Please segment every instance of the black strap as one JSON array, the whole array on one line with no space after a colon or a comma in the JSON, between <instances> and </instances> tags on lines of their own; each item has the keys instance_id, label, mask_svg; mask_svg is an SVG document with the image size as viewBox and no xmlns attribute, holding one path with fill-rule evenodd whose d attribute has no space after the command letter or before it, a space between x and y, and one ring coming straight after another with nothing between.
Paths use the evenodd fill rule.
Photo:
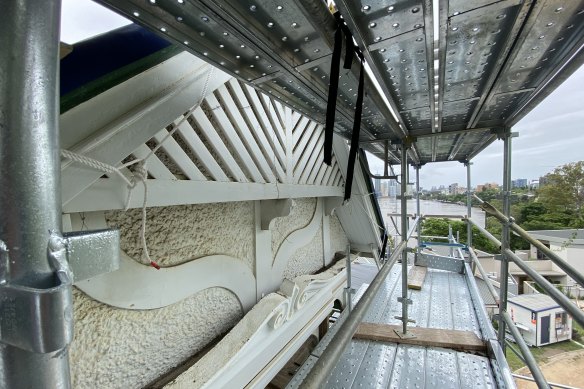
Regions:
<instances>
[{"instance_id":1,"label":"black strap","mask_svg":"<svg viewBox=\"0 0 584 389\"><path fill-rule=\"evenodd\" d=\"M386 231L384 231L383 238L382 248L381 251L380 258L382 261L385 257L386 248L387 246L388 236Z\"/></svg>"},{"instance_id":2,"label":"black strap","mask_svg":"<svg viewBox=\"0 0 584 389\"><path fill-rule=\"evenodd\" d=\"M350 31L346 25L340 20L340 24L345 36L345 45L346 49L345 54L345 58L343 66L344 69L350 69L352 65L354 55L355 47L353 41L353 37Z\"/></svg>"},{"instance_id":3,"label":"black strap","mask_svg":"<svg viewBox=\"0 0 584 389\"><path fill-rule=\"evenodd\" d=\"M347 169L344 200L348 200L351 196L353 176L357 152L359 148L359 138L360 132L362 111L364 88L364 61L361 57L361 66L359 78L358 92L352 133L351 144Z\"/></svg>"},{"instance_id":4,"label":"black strap","mask_svg":"<svg viewBox=\"0 0 584 389\"><path fill-rule=\"evenodd\" d=\"M339 70L342 45L342 30L340 20L336 14L338 25L334 39L334 47L331 62L328 99L327 104L327 109L325 129L324 150L324 163L330 166L332 162L332 145L336 108L336 103L338 92Z\"/></svg>"}]
</instances>

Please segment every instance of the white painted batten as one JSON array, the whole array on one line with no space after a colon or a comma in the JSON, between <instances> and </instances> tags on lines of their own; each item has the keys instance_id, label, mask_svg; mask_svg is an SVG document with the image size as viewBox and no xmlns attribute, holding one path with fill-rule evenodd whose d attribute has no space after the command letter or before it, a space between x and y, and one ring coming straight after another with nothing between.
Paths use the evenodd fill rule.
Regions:
<instances>
[{"instance_id":1,"label":"white painted batten","mask_svg":"<svg viewBox=\"0 0 584 389\"><path fill-rule=\"evenodd\" d=\"M209 64L199 67L191 73L179 79L171 86L159 91L155 98L144 96L145 100L137 106L133 107L123 115L110 117L112 121L75 147L69 148L70 150L111 165L117 164L181 114L188 110L194 100L199 102L206 78L212 68ZM66 204L101 177L103 172L75 163L65 160L62 164L62 202ZM83 105L79 110L85 111L93 109L98 112L107 113L112 104L119 104L123 97L104 102L100 95L98 100L93 99ZM219 71L215 71L209 81L209 92L228 80L231 76ZM156 74L145 72L135 77L146 83L151 83ZM126 91L127 84L123 83L111 89ZM166 62L160 66L168 66L167 72L172 70L172 62L169 66Z\"/></svg>"},{"instance_id":2,"label":"white painted batten","mask_svg":"<svg viewBox=\"0 0 584 389\"><path fill-rule=\"evenodd\" d=\"M271 184L220 182L207 181L203 183L194 181L182 180L169 181L168 180L147 180L148 192L147 207L211 203L273 199L317 197L331 197L342 196L344 190L340 187L284 184ZM81 194L63 206L63 212L68 213L124 209L128 190L126 185L121 179L112 178L108 179L101 179ZM142 208L143 186L138 184L135 188L129 203L129 208Z\"/></svg>"}]
</instances>

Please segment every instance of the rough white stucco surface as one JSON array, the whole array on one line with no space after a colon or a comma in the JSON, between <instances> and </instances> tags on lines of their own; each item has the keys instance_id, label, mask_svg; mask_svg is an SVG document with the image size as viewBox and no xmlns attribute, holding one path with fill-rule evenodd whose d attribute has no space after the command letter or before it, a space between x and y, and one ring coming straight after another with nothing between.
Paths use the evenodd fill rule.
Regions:
<instances>
[{"instance_id":1,"label":"rough white stucco surface","mask_svg":"<svg viewBox=\"0 0 584 389\"><path fill-rule=\"evenodd\" d=\"M172 266L210 255L222 254L241 259L254 271L254 210L252 202L231 202L164 207L152 207L147 209L147 229L146 238L151 258L161 266ZM110 211L105 214L109 227L120 227L121 247L130 257L139 260L142 254L140 237L141 221L141 209L134 209L126 211Z\"/></svg>"},{"instance_id":2,"label":"rough white stucco surface","mask_svg":"<svg viewBox=\"0 0 584 389\"><path fill-rule=\"evenodd\" d=\"M331 253L334 255L337 251L346 252L346 247L349 241L348 240L337 216L334 214L330 216L330 237Z\"/></svg>"},{"instance_id":3,"label":"rough white stucco surface","mask_svg":"<svg viewBox=\"0 0 584 389\"><path fill-rule=\"evenodd\" d=\"M276 254L280 246L288 235L295 231L303 228L307 226L313 218L317 203L316 198L305 198L301 199L294 199L290 215L274 219L271 224L272 240L272 254Z\"/></svg>"},{"instance_id":4,"label":"rough white stucco surface","mask_svg":"<svg viewBox=\"0 0 584 389\"><path fill-rule=\"evenodd\" d=\"M210 288L173 305L156 310L132 311L113 308L93 300L80 291L74 288L74 303L75 335L70 350L72 381L74 388L141 388L176 366L200 350L213 339L235 325L243 315L237 298L227 290L220 288Z\"/></svg>"},{"instance_id":5,"label":"rough white stucco surface","mask_svg":"<svg viewBox=\"0 0 584 389\"><path fill-rule=\"evenodd\" d=\"M287 279L292 280L296 277L302 275L311 274L324 267L323 255L322 224L320 222L320 227L312 240L306 245L298 249L290 259L282 276Z\"/></svg>"}]
</instances>

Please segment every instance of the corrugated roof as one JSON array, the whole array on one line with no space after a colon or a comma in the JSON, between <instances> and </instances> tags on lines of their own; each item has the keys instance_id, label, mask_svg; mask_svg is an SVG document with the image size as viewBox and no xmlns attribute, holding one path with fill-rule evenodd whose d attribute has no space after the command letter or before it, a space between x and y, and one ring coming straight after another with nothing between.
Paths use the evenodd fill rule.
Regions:
<instances>
[{"instance_id":1,"label":"corrugated roof","mask_svg":"<svg viewBox=\"0 0 584 389\"><path fill-rule=\"evenodd\" d=\"M514 304L530 310L536 312L538 312L546 310L560 307L550 296L543 294L525 294L510 298L508 301L510 304Z\"/></svg>"},{"instance_id":2,"label":"corrugated roof","mask_svg":"<svg viewBox=\"0 0 584 389\"><path fill-rule=\"evenodd\" d=\"M475 276L475 280L481 297L485 305L497 305L497 303L495 299L490 292L487 286L486 281L479 277ZM500 292L498 287L494 286L496 292L500 294Z\"/></svg>"}]
</instances>

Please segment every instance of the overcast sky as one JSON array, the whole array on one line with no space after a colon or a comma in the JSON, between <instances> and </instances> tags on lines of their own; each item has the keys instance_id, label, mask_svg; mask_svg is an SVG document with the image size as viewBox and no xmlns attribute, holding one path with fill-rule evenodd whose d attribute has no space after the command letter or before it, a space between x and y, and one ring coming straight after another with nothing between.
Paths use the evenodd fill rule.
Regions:
<instances>
[{"instance_id":1,"label":"overcast sky","mask_svg":"<svg viewBox=\"0 0 584 389\"><path fill-rule=\"evenodd\" d=\"M513 138L512 178L537 179L554 168L566 163L584 160L584 82L584 67L582 67L512 129L520 134L518 138ZM88 0L63 0L61 41L71 44L130 23L130 21ZM472 185L490 182L502 183L502 156L503 146L502 141L496 141L472 160ZM442 162L423 166L420 172L420 185L425 188L454 183L466 184L466 170L460 162ZM371 171L383 171L382 162L374 157L370 161Z\"/></svg>"}]
</instances>

